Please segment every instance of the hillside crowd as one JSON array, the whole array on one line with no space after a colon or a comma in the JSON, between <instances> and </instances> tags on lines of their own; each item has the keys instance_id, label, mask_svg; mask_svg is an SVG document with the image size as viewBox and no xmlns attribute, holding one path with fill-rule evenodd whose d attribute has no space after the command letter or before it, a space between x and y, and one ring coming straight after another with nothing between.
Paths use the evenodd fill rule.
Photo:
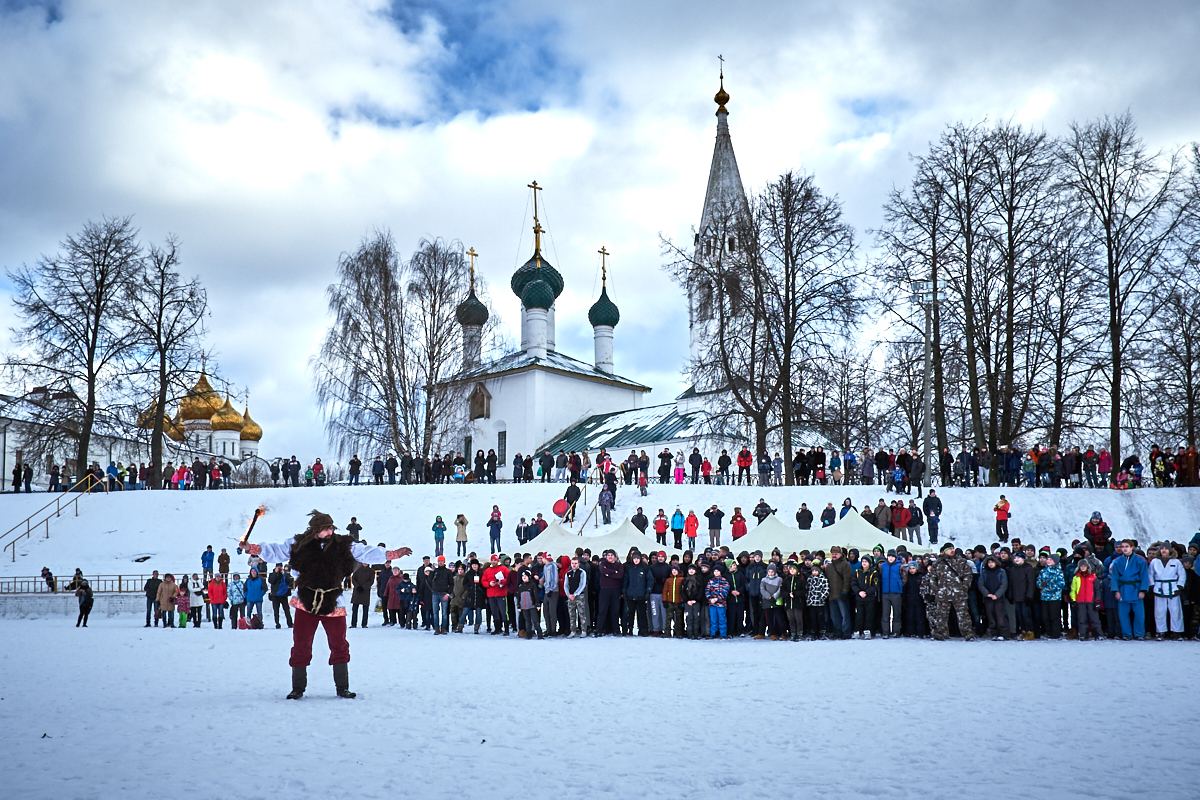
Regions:
<instances>
[{"instance_id":1,"label":"hillside crowd","mask_svg":"<svg viewBox=\"0 0 1200 800\"><path fill-rule=\"evenodd\" d=\"M746 445L732 455L724 448L714 460L694 446L689 454L667 448L652 458L644 449L621 458L602 448L594 456L588 451L515 455L509 460L492 450L479 449L471 459L458 452L426 456L410 453L379 455L366 464L356 455L333 477L319 457L306 466L295 457L274 459L268 466L273 487L320 487L344 480L350 485L469 483L586 481L594 469L628 485L658 477L658 483L784 486L784 470L790 470L794 485L882 485L893 491L910 492L915 486L919 495L928 467L914 448L864 449L859 453L818 447L797 449L789 466L778 452L753 454ZM933 485L1058 488L1129 488L1200 486L1200 457L1194 447L1180 447L1174 453L1153 444L1148 455L1149 477L1139 455L1131 454L1116 465L1105 447L1046 447L960 448L956 455L947 447L939 453L937 467L929 476ZM223 459L198 457L189 462L165 464L160 488L177 490L233 488L231 463ZM106 470L95 464L87 469L110 490L147 489L147 464L111 462ZM34 465L17 462L12 469L12 492L33 491ZM49 492L68 487L71 477L52 464L45 473Z\"/></svg>"}]
</instances>

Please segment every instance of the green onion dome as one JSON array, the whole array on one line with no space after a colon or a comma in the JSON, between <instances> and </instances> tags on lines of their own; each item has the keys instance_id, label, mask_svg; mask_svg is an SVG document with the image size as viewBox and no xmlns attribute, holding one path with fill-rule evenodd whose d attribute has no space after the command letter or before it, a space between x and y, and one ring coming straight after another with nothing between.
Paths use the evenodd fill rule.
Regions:
<instances>
[{"instance_id":1,"label":"green onion dome","mask_svg":"<svg viewBox=\"0 0 1200 800\"><path fill-rule=\"evenodd\" d=\"M511 276L510 286L515 295L522 298L526 285L534 279L536 273L541 272L538 276L550 286L554 300L561 294L565 285L564 281L560 273L542 256L539 251L535 250L535 254Z\"/></svg>"},{"instance_id":2,"label":"green onion dome","mask_svg":"<svg viewBox=\"0 0 1200 800\"><path fill-rule=\"evenodd\" d=\"M588 314L589 321L593 327L600 326L606 326L615 327L621 317L618 308L611 300L607 294L606 287L602 287L601 296L592 306Z\"/></svg>"},{"instance_id":3,"label":"green onion dome","mask_svg":"<svg viewBox=\"0 0 1200 800\"><path fill-rule=\"evenodd\" d=\"M525 283L520 295L522 303L526 309L549 309L555 300L556 295L550 283L538 275Z\"/></svg>"},{"instance_id":4,"label":"green onion dome","mask_svg":"<svg viewBox=\"0 0 1200 800\"><path fill-rule=\"evenodd\" d=\"M464 326L483 326L488 320L490 315L488 309L477 297L473 287L468 296L456 309L456 316L459 323Z\"/></svg>"}]
</instances>

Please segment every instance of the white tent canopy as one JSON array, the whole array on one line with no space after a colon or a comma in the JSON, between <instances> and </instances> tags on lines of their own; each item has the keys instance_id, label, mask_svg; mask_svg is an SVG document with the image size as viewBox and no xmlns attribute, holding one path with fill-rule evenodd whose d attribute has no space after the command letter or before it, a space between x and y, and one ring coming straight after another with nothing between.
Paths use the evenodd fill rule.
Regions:
<instances>
[{"instance_id":1,"label":"white tent canopy","mask_svg":"<svg viewBox=\"0 0 1200 800\"><path fill-rule=\"evenodd\" d=\"M876 544L882 544L886 551L903 542L910 553L923 553L932 552L930 548L904 542L869 524L858 514L852 511L831 526L814 530L802 531L784 524L773 514L732 545L733 552L761 550L767 556L776 546L786 555L794 552L822 550L826 552L834 545L857 549L862 553L869 553Z\"/></svg>"}]
</instances>

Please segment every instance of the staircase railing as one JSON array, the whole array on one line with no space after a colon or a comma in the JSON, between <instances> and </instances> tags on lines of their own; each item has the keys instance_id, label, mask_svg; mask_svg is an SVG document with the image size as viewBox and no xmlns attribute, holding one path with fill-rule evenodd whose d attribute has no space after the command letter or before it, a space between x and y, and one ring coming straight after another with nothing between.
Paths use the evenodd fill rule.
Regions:
<instances>
[{"instance_id":1,"label":"staircase railing","mask_svg":"<svg viewBox=\"0 0 1200 800\"><path fill-rule=\"evenodd\" d=\"M95 476L89 473L45 505L11 528L0 536L0 543L12 536L2 549L12 551L11 560L15 563L16 545L21 539L32 538L33 532L44 528L45 538L49 538L49 525L51 519L61 516L62 511L70 507L74 508L75 516L78 516L78 502L80 498L89 494L96 488L108 492L107 482L97 480ZM34 520L45 511L46 517ZM75 495L67 500L68 495Z\"/></svg>"}]
</instances>

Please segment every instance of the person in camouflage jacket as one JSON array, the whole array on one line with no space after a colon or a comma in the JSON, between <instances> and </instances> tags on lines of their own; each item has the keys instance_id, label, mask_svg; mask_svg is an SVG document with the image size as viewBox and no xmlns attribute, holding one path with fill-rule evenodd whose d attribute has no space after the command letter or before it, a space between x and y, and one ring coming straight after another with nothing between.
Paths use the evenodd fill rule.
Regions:
<instances>
[{"instance_id":1,"label":"person in camouflage jacket","mask_svg":"<svg viewBox=\"0 0 1200 800\"><path fill-rule=\"evenodd\" d=\"M970 564L958 555L952 543L943 544L941 555L932 563L929 574L930 587L934 596L934 602L930 609L930 622L934 639L944 640L949 637L949 610L953 605L963 637L969 641L976 638L967 606L967 597L974 580L974 573Z\"/></svg>"}]
</instances>

